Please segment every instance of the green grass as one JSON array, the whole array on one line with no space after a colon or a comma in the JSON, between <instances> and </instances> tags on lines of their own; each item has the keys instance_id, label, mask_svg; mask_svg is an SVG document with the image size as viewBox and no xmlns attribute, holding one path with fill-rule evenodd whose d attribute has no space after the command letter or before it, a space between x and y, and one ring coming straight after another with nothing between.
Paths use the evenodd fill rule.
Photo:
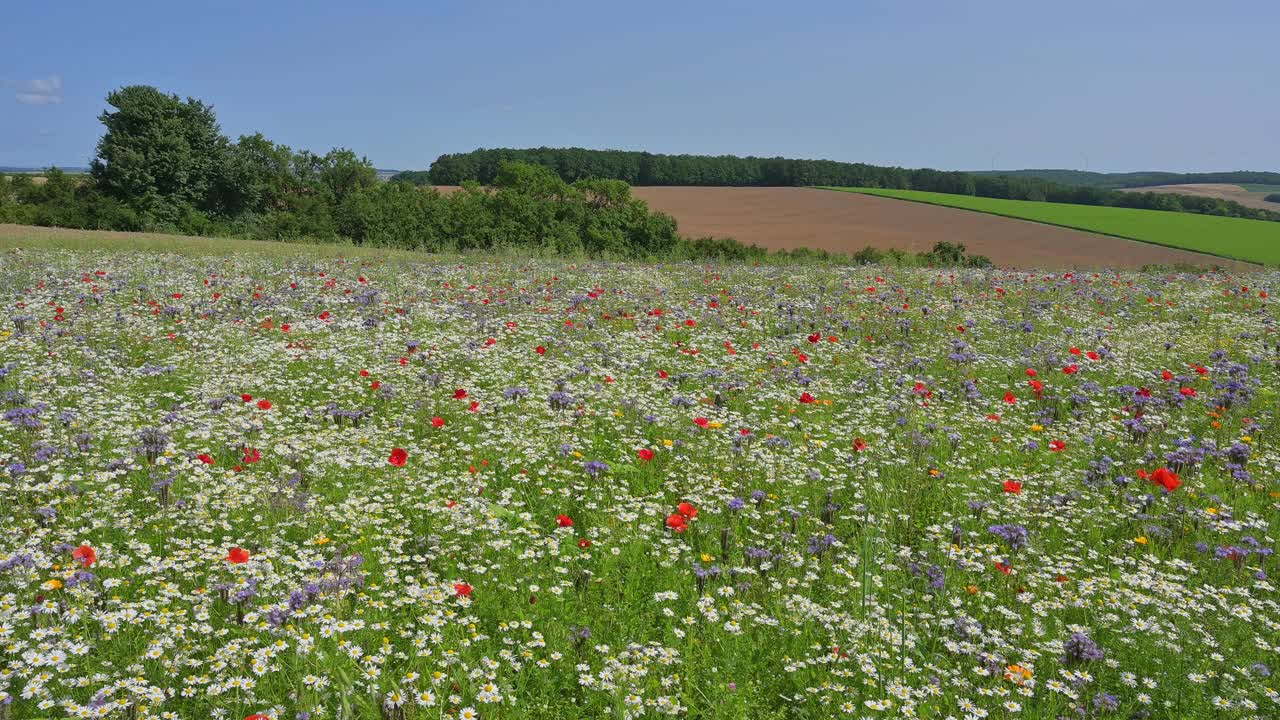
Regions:
<instances>
[{"instance_id":1,"label":"green grass","mask_svg":"<svg viewBox=\"0 0 1280 720\"><path fill-rule=\"evenodd\" d=\"M275 257L302 255L324 257L350 257L392 259L422 259L430 256L409 250L363 247L339 243L294 243L150 233L138 233L69 229L7 224L0 224L0 250L23 249L48 249L82 251L130 251L172 253L182 255L234 255L247 254Z\"/></svg>"},{"instance_id":2,"label":"green grass","mask_svg":"<svg viewBox=\"0 0 1280 720\"><path fill-rule=\"evenodd\" d=\"M1280 223L1244 219L1161 211L998 199L908 190L826 187L825 189L874 195L981 212L1082 230L1233 259L1280 266Z\"/></svg>"},{"instance_id":3,"label":"green grass","mask_svg":"<svg viewBox=\"0 0 1280 720\"><path fill-rule=\"evenodd\" d=\"M283 259L327 259L340 258L369 262L391 262L458 263L479 259L518 262L546 256L520 248L497 248L482 250L436 252L375 246L363 246L337 240L269 241L145 232L127 232L57 228L0 223L0 252L11 250L50 250L159 253L193 257L214 256L250 256ZM567 260L587 260L584 256Z\"/></svg>"}]
</instances>

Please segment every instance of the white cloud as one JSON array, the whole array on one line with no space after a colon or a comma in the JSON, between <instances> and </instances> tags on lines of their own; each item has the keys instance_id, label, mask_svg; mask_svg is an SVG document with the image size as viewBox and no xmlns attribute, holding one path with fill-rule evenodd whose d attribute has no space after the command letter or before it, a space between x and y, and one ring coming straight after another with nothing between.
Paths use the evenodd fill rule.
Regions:
<instances>
[{"instance_id":1,"label":"white cloud","mask_svg":"<svg viewBox=\"0 0 1280 720\"><path fill-rule=\"evenodd\" d=\"M47 78L28 80L0 80L0 87L11 89L15 90L15 99L20 103L30 105L41 105L60 104L63 99L63 85L61 77L57 75L53 75Z\"/></svg>"}]
</instances>

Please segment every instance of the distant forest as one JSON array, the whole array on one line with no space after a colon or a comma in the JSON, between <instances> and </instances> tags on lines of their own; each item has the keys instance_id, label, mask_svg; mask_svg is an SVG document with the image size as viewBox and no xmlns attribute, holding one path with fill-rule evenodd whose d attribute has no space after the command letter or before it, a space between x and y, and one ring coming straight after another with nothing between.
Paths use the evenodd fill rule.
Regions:
<instances>
[{"instance_id":1,"label":"distant forest","mask_svg":"<svg viewBox=\"0 0 1280 720\"><path fill-rule=\"evenodd\" d=\"M1026 169L1020 170L971 171L977 176L1007 176L1021 178L1034 178L1062 184L1108 189L1133 188L1160 185L1200 184L1206 183L1280 185L1280 172L1243 171L1200 173L1179 173L1152 171L1121 173L1105 173L1060 169Z\"/></svg>"},{"instance_id":2,"label":"distant forest","mask_svg":"<svg viewBox=\"0 0 1280 720\"><path fill-rule=\"evenodd\" d=\"M1280 221L1280 212L1252 208L1221 199L1162 193L1121 192L1111 189L1063 183L1023 174L988 174L881 166L825 160L695 155L667 155L636 151L542 148L521 149L481 149L466 153L440 155L428 171L407 171L394 176L391 181L420 185L459 185L465 182L491 184L505 162L518 162L545 167L569 183L587 179L614 179L638 186L829 186L909 189L995 198L1145 209ZM1249 173L1258 184L1280 179L1280 173Z\"/></svg>"}]
</instances>

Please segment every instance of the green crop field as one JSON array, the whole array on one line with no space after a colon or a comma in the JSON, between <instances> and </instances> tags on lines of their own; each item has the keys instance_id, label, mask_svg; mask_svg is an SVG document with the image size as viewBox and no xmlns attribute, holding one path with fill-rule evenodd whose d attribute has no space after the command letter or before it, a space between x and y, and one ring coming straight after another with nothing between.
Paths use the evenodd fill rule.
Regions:
<instances>
[{"instance_id":1,"label":"green crop field","mask_svg":"<svg viewBox=\"0 0 1280 720\"><path fill-rule=\"evenodd\" d=\"M998 199L919 191L870 188L847 188L827 187L823 189L868 194L975 211L1061 226L1210 254L1222 257L1274 265L1280 264L1280 224L1265 221L1161 211Z\"/></svg>"},{"instance_id":2,"label":"green crop field","mask_svg":"<svg viewBox=\"0 0 1280 720\"><path fill-rule=\"evenodd\" d=\"M1248 184L1241 184L1240 186L1250 192L1258 192L1263 193L1280 192L1280 185L1272 184L1259 184L1252 183Z\"/></svg>"}]
</instances>

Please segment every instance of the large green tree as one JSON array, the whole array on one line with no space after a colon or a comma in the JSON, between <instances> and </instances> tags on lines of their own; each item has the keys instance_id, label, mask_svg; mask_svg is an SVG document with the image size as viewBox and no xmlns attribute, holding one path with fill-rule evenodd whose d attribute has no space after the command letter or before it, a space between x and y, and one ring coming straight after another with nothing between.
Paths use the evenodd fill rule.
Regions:
<instances>
[{"instance_id":1,"label":"large green tree","mask_svg":"<svg viewBox=\"0 0 1280 720\"><path fill-rule=\"evenodd\" d=\"M377 171L367 159L346 148L335 148L323 156L319 157L316 168L319 182L332 196L338 204L351 194L370 188L377 183Z\"/></svg>"},{"instance_id":2,"label":"large green tree","mask_svg":"<svg viewBox=\"0 0 1280 720\"><path fill-rule=\"evenodd\" d=\"M214 204L224 216L233 216L246 212L256 214L285 208L285 198L297 191L297 181L293 172L294 153L288 146L274 143L259 133L241 136L237 142L229 147L215 186Z\"/></svg>"},{"instance_id":3,"label":"large green tree","mask_svg":"<svg viewBox=\"0 0 1280 720\"><path fill-rule=\"evenodd\" d=\"M173 222L194 210L218 211L218 197L214 190L227 158L228 141L221 133L212 106L192 98L183 100L176 95L164 93L153 87L137 85L115 90L106 97L111 109L98 116L106 130L98 144L91 171L97 186L103 193L163 222Z\"/></svg>"}]
</instances>

